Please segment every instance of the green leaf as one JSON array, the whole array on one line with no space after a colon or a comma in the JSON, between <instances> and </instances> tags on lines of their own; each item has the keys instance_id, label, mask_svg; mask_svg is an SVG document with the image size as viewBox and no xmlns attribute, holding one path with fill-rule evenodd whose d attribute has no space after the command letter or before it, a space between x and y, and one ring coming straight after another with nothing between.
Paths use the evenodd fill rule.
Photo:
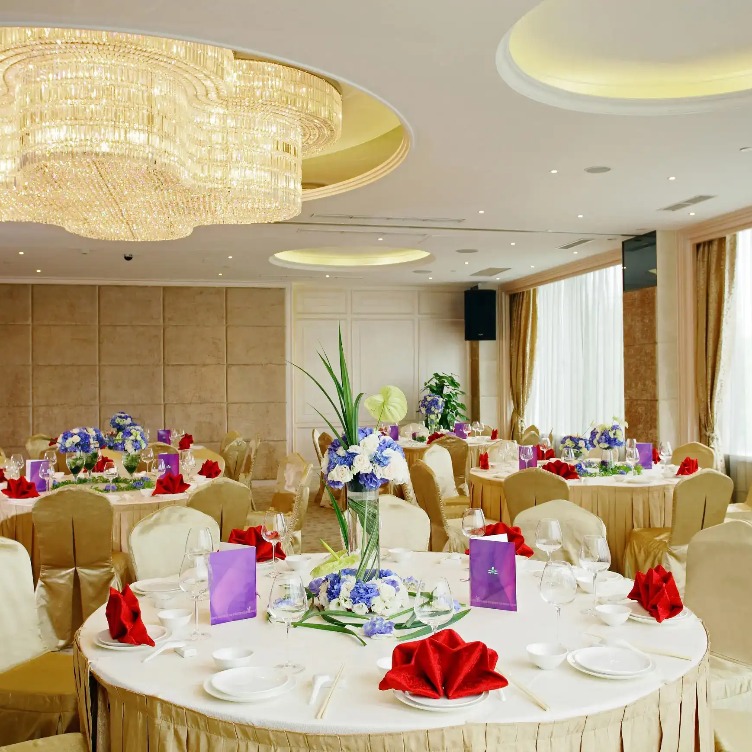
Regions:
<instances>
[{"instance_id":1,"label":"green leaf","mask_svg":"<svg viewBox=\"0 0 752 752\"><path fill-rule=\"evenodd\" d=\"M348 533L349 529L348 523L336 499L329 486L326 486L326 490L329 495L332 506L335 513L344 545L347 547L349 537Z\"/></svg>"},{"instance_id":2,"label":"green leaf","mask_svg":"<svg viewBox=\"0 0 752 752\"><path fill-rule=\"evenodd\" d=\"M431 633L431 627L424 627L415 631L397 638L400 641L408 640L427 635ZM470 612L470 608L463 611L459 612L444 624L439 627L439 630L443 629L455 623L466 616Z\"/></svg>"},{"instance_id":3,"label":"green leaf","mask_svg":"<svg viewBox=\"0 0 752 752\"><path fill-rule=\"evenodd\" d=\"M351 630L346 627L342 627L331 624L314 624L295 622L291 625L295 628L307 628L336 632L348 635L356 639L362 646L366 646L366 642L361 637Z\"/></svg>"}]
</instances>

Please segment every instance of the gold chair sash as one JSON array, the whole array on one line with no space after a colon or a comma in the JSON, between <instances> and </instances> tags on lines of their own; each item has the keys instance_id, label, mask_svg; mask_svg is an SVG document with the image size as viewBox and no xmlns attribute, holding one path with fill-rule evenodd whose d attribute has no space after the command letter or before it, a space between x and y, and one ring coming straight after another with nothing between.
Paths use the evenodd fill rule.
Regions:
<instances>
[{"instance_id":1,"label":"gold chair sash","mask_svg":"<svg viewBox=\"0 0 752 752\"><path fill-rule=\"evenodd\" d=\"M36 595L43 637L49 646L60 648L70 644L75 632L89 615L108 600L110 586L116 578L112 562L112 536L113 514L111 505L105 497L94 491L72 487L65 487L37 500L33 510L33 520L39 548L40 572Z\"/></svg>"},{"instance_id":2,"label":"gold chair sash","mask_svg":"<svg viewBox=\"0 0 752 752\"><path fill-rule=\"evenodd\" d=\"M222 454L227 446L232 442L239 438L242 438L242 434L236 431L228 431L225 435L220 444L220 454Z\"/></svg>"},{"instance_id":3,"label":"gold chair sash","mask_svg":"<svg viewBox=\"0 0 752 752\"><path fill-rule=\"evenodd\" d=\"M27 439L25 443L25 448L30 459L35 459L42 458L44 452L51 448L50 443L53 437L42 434L34 434Z\"/></svg>"},{"instance_id":4,"label":"gold chair sash","mask_svg":"<svg viewBox=\"0 0 752 752\"><path fill-rule=\"evenodd\" d=\"M218 478L198 488L191 494L188 507L202 512L213 518L217 524L220 531L220 537L221 541L227 541L232 530L244 528L251 506L251 493L249 488L243 484L228 478Z\"/></svg>"},{"instance_id":5,"label":"gold chair sash","mask_svg":"<svg viewBox=\"0 0 752 752\"><path fill-rule=\"evenodd\" d=\"M530 468L513 473L503 481L503 489L509 511L510 519L514 520L524 510L542 503L553 500L569 500L569 487L564 479L540 468Z\"/></svg>"}]
</instances>

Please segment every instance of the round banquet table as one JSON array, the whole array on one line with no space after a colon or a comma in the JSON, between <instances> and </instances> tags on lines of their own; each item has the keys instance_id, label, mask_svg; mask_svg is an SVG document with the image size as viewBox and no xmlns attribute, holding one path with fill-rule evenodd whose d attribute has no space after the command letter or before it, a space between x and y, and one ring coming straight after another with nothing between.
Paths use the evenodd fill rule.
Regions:
<instances>
[{"instance_id":1,"label":"round banquet table","mask_svg":"<svg viewBox=\"0 0 752 752\"><path fill-rule=\"evenodd\" d=\"M624 552L631 530L635 528L654 527L670 527L672 516L673 490L680 478L663 476L659 470L644 471L642 476L647 482L636 483L621 476L602 477L583 480L568 480L569 500L601 518L606 525L608 542L612 555L612 568L622 572ZM486 517L493 520L501 520L510 525L509 512L503 490L503 479L519 469L517 463L505 463L486 472L474 467L469 476L471 507L482 508Z\"/></svg>"},{"instance_id":2,"label":"round banquet table","mask_svg":"<svg viewBox=\"0 0 752 752\"><path fill-rule=\"evenodd\" d=\"M183 659L171 649L147 663L141 662L151 648L112 651L96 646L94 637L107 626L103 607L93 614L78 633L74 647L76 678L86 733L96 735L99 750L138 752L147 749L181 752L215 749L252 752L319 750L343 752L406 752L410 750L503 750L507 752L673 752L679 750L712 751L713 741L708 705L709 675L706 632L694 615L680 623L646 624L629 621L621 627L607 628L581 612L589 596L580 595L562 610L562 638L569 648L584 646L587 630L685 654L688 660L653 655L656 669L641 678L624 681L601 680L581 673L565 662L553 671L540 671L528 661L525 645L554 638L554 611L538 594L539 579L532 573L544 565L518 558L518 612L474 608L454 627L466 641L481 640L500 654L497 669L539 696L551 708L546 713L512 684L474 707L448 713L426 712L403 705L390 691L380 691L377 659L390 655L396 643L393 639L369 641L366 647L342 634L309 629L291 629L291 658L305 667L292 691L265 702L246 704L213 699L202 686L215 671L210 653L221 647L245 647L254 650L253 666L274 666L284 655L284 627L263 618L271 577L258 576L259 617L209 627L210 638L193 643L199 655ZM391 567L401 576L444 573L456 598L467 603L466 558L447 559L444 554L424 553ZM322 690L316 703L309 705L313 674L336 674L343 664L344 672L323 720L314 717L327 692ZM140 599L146 624L156 623L154 606L147 597ZM181 593L171 605L180 605ZM201 619L208 621L205 607Z\"/></svg>"},{"instance_id":3,"label":"round banquet table","mask_svg":"<svg viewBox=\"0 0 752 752\"><path fill-rule=\"evenodd\" d=\"M499 440L493 440L489 437L479 436L477 437L469 437L465 440L468 446L468 457L467 470L479 464L479 457L482 452L486 452L494 446L502 442ZM412 466L416 460L422 459L430 444L423 442L418 442L411 439L400 439L399 444L403 449L408 467Z\"/></svg>"}]
</instances>

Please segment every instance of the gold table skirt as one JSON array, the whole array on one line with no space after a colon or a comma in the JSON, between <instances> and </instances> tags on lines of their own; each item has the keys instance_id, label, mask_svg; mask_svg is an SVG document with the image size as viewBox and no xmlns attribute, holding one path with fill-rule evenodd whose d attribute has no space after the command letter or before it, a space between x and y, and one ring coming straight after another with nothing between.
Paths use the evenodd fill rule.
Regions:
<instances>
[{"instance_id":1,"label":"gold table skirt","mask_svg":"<svg viewBox=\"0 0 752 752\"><path fill-rule=\"evenodd\" d=\"M305 733L270 729L220 720L151 696L142 695L100 682L76 641L74 645L75 674L83 729L89 740L95 735L98 752L143 752L148 749L163 752L205 752L210 749L225 752L421 752L479 752L486 750L515 752L713 752L713 739L710 712L708 655L682 677L628 706L591 715L547 723L483 724L461 723L456 726L400 733L337 735Z\"/></svg>"},{"instance_id":2,"label":"gold table skirt","mask_svg":"<svg viewBox=\"0 0 752 752\"><path fill-rule=\"evenodd\" d=\"M574 481L569 484L570 501L600 517L606 526L608 541L612 556L612 569L623 573L624 555L630 532L635 528L652 527L670 527L672 515L673 483L664 483L644 486L629 484L603 484ZM501 480L497 478L482 478L473 473L469 474L471 507L482 508L487 518L511 523Z\"/></svg>"}]
</instances>

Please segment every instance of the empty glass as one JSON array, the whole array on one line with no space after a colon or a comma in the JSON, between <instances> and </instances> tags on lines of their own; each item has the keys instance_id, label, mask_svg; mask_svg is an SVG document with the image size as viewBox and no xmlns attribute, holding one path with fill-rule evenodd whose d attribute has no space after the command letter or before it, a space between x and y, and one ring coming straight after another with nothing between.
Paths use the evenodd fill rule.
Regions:
<instances>
[{"instance_id":1,"label":"empty glass","mask_svg":"<svg viewBox=\"0 0 752 752\"><path fill-rule=\"evenodd\" d=\"M659 444L659 455L662 463L665 467L667 465L672 456L673 452L670 441L661 441Z\"/></svg>"},{"instance_id":2,"label":"empty glass","mask_svg":"<svg viewBox=\"0 0 752 752\"><path fill-rule=\"evenodd\" d=\"M272 569L269 575L275 575L277 570L276 563L276 545L282 543L287 535L287 525L285 515L270 508L265 514L262 525L261 534L264 540L272 544Z\"/></svg>"},{"instance_id":3,"label":"empty glass","mask_svg":"<svg viewBox=\"0 0 752 752\"><path fill-rule=\"evenodd\" d=\"M564 561L548 561L545 566L542 574L540 586L540 594L544 601L553 605L556 611L556 619L555 644L560 645L560 623L562 606L572 602L576 596L577 588L577 581L573 570L570 564Z\"/></svg>"},{"instance_id":4,"label":"empty glass","mask_svg":"<svg viewBox=\"0 0 752 752\"><path fill-rule=\"evenodd\" d=\"M45 461L40 467L39 472L39 477L45 481L46 485L46 491L49 492L51 491L54 474L54 466L49 463L49 461Z\"/></svg>"},{"instance_id":5,"label":"empty glass","mask_svg":"<svg viewBox=\"0 0 752 752\"><path fill-rule=\"evenodd\" d=\"M519 447L519 458L528 463L533 459L534 453L534 447L531 445L523 445Z\"/></svg>"},{"instance_id":6,"label":"empty glass","mask_svg":"<svg viewBox=\"0 0 752 752\"><path fill-rule=\"evenodd\" d=\"M285 662L276 666L290 673L297 673L303 670L303 666L290 662L289 645L289 634L291 624L304 616L308 608L307 594L301 577L293 573L281 573L274 578L271 586L268 609L270 616L275 620L283 622L286 627L285 650Z\"/></svg>"},{"instance_id":7,"label":"empty glass","mask_svg":"<svg viewBox=\"0 0 752 752\"><path fill-rule=\"evenodd\" d=\"M540 437L539 445L544 452L546 452L551 449L551 442L548 436L545 435Z\"/></svg>"},{"instance_id":8,"label":"empty glass","mask_svg":"<svg viewBox=\"0 0 752 752\"><path fill-rule=\"evenodd\" d=\"M484 424L478 421L473 421L470 427L472 431L475 436L480 436L484 429Z\"/></svg>"},{"instance_id":9,"label":"empty glass","mask_svg":"<svg viewBox=\"0 0 752 752\"><path fill-rule=\"evenodd\" d=\"M196 465L196 461L191 450L181 450L180 455L180 459L181 471L186 478L190 478Z\"/></svg>"},{"instance_id":10,"label":"empty glass","mask_svg":"<svg viewBox=\"0 0 752 752\"><path fill-rule=\"evenodd\" d=\"M576 461L576 456L575 451L573 447L563 447L561 453L561 459L566 462L573 465Z\"/></svg>"},{"instance_id":11,"label":"empty glass","mask_svg":"<svg viewBox=\"0 0 752 752\"><path fill-rule=\"evenodd\" d=\"M611 563L611 555L606 538L602 536L592 535L586 535L583 539L579 554L579 562L581 567L592 574L593 586L593 609L587 609L582 613L593 613L594 609L597 604L597 578L599 573L608 569Z\"/></svg>"},{"instance_id":12,"label":"empty glass","mask_svg":"<svg viewBox=\"0 0 752 752\"><path fill-rule=\"evenodd\" d=\"M468 508L463 512L462 523L462 529L464 534L469 538L481 537L485 535L485 517L482 509L476 508Z\"/></svg>"},{"instance_id":13,"label":"empty glass","mask_svg":"<svg viewBox=\"0 0 752 752\"><path fill-rule=\"evenodd\" d=\"M431 634L435 634L439 625L444 624L451 618L454 612L454 602L451 590L445 578L439 578L435 580L421 580L418 586L414 603L414 612L417 619L430 627Z\"/></svg>"},{"instance_id":14,"label":"empty glass","mask_svg":"<svg viewBox=\"0 0 752 752\"><path fill-rule=\"evenodd\" d=\"M634 469L637 464L639 464L640 456L639 458L639 453L636 447L627 447L625 454L625 462L630 468L631 473L634 474Z\"/></svg>"},{"instance_id":15,"label":"empty glass","mask_svg":"<svg viewBox=\"0 0 752 752\"><path fill-rule=\"evenodd\" d=\"M636 450L637 448L637 442L635 438L627 438L625 442L625 447L628 451L628 449L632 449Z\"/></svg>"},{"instance_id":16,"label":"empty glass","mask_svg":"<svg viewBox=\"0 0 752 752\"><path fill-rule=\"evenodd\" d=\"M157 462L157 477L162 477L166 472L166 465L164 459L159 458Z\"/></svg>"},{"instance_id":17,"label":"empty glass","mask_svg":"<svg viewBox=\"0 0 752 752\"><path fill-rule=\"evenodd\" d=\"M179 585L182 590L191 596L194 602L194 629L190 636L191 641L208 637L208 633L200 630L198 618L198 606L199 600L208 590L209 583L208 564L208 554L200 554L186 553L183 558L179 576Z\"/></svg>"},{"instance_id":18,"label":"empty glass","mask_svg":"<svg viewBox=\"0 0 752 752\"><path fill-rule=\"evenodd\" d=\"M551 554L562 547L562 532L560 524L558 520L554 518L542 518L538 523L536 527L536 547L547 554L548 561L551 562Z\"/></svg>"},{"instance_id":19,"label":"empty glass","mask_svg":"<svg viewBox=\"0 0 752 752\"><path fill-rule=\"evenodd\" d=\"M22 454L13 454L10 459L10 468L12 475L14 479L18 479L21 475L25 464Z\"/></svg>"},{"instance_id":20,"label":"empty glass","mask_svg":"<svg viewBox=\"0 0 752 752\"><path fill-rule=\"evenodd\" d=\"M207 555L214 551L214 542L209 528L205 527L196 527L189 530L186 540L185 554L203 554Z\"/></svg>"},{"instance_id":21,"label":"empty glass","mask_svg":"<svg viewBox=\"0 0 752 752\"><path fill-rule=\"evenodd\" d=\"M43 458L51 465L54 471L56 469L57 461L57 453L55 449L49 449L44 452Z\"/></svg>"},{"instance_id":22,"label":"empty glass","mask_svg":"<svg viewBox=\"0 0 752 752\"><path fill-rule=\"evenodd\" d=\"M153 448L151 446L147 446L141 453L141 460L146 464L146 473L150 475L151 467L155 457Z\"/></svg>"}]
</instances>

